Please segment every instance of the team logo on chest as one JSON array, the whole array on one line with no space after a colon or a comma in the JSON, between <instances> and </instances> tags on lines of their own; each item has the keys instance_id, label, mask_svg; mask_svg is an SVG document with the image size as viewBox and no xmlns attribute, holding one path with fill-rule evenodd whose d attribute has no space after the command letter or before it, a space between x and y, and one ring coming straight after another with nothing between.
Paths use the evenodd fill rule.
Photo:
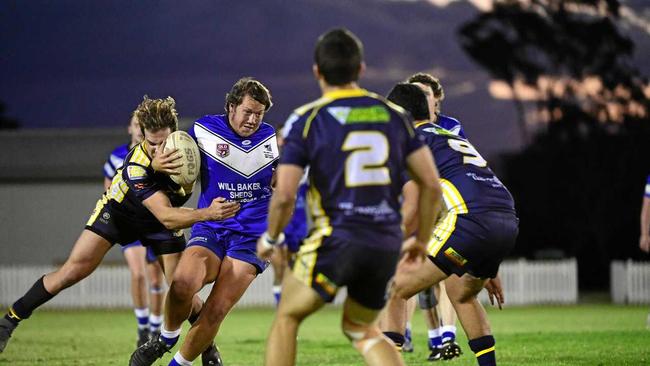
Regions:
<instances>
[{"instance_id":1,"label":"team logo on chest","mask_svg":"<svg viewBox=\"0 0 650 366\"><path fill-rule=\"evenodd\" d=\"M224 158L230 155L230 148L229 144L225 143L217 143L216 146L216 152L217 156Z\"/></svg>"}]
</instances>

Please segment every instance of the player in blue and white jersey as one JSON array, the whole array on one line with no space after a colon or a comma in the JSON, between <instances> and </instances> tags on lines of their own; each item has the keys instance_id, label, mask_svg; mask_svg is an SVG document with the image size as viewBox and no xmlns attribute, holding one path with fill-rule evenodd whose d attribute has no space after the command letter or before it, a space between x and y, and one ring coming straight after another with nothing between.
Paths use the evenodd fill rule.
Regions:
<instances>
[{"instance_id":1,"label":"player in blue and white jersey","mask_svg":"<svg viewBox=\"0 0 650 366\"><path fill-rule=\"evenodd\" d=\"M145 139L135 146L126 157L123 167L118 170L108 190L102 195L65 263L58 269L39 278L27 292L10 307L5 317L0 319L0 352L4 349L10 336L19 323L29 317L33 311L65 289L77 283L92 273L115 243L129 243L138 240L145 246L150 247L160 259L166 278L170 280L185 245L182 229L202 220L218 220L233 217L240 205L214 202L208 207L201 209L180 208L189 198L191 187L182 187L172 181L169 176L153 171L151 164L161 146L171 132L177 129L177 115L174 98L152 99L146 98L137 108L136 115ZM197 313L200 306L200 300L193 312Z\"/></svg>"},{"instance_id":2,"label":"player in blue and white jersey","mask_svg":"<svg viewBox=\"0 0 650 366\"><path fill-rule=\"evenodd\" d=\"M284 229L285 241L284 245L273 253L270 259L270 263L272 267L274 276L272 289L276 306L277 306L281 297L281 283L285 273L293 259L308 231L308 223L306 205L306 198L308 187L308 168L300 181L293 214L288 224ZM281 151L283 145L284 137L290 132L286 123L281 130L281 133L278 137L278 145Z\"/></svg>"},{"instance_id":3,"label":"player in blue and white jersey","mask_svg":"<svg viewBox=\"0 0 650 366\"><path fill-rule=\"evenodd\" d=\"M123 244L121 248L129 269L131 277L131 294L134 305L134 311L137 321L138 336L137 347L143 344L148 340L150 335L157 337L162 321L162 309L164 297L163 278L162 270L151 248L146 248L138 241L127 244ZM116 173L122 166L125 158L131 149L144 139L134 112L131 118L128 128L128 132L131 141L115 148L110 154L103 167L104 177L104 189L108 190ZM149 297L147 297L147 279L149 283Z\"/></svg>"},{"instance_id":4,"label":"player in blue and white jersey","mask_svg":"<svg viewBox=\"0 0 650 366\"><path fill-rule=\"evenodd\" d=\"M361 43L350 31L335 29L321 36L316 45L313 70L323 94L321 98L296 110L287 122L290 132L286 138L277 174L277 182L269 210L268 231L258 240L258 256L266 259L283 240L282 230L289 222L299 184L305 168L309 166L308 204L314 227L300 248L291 273L284 276L282 296L267 344L265 364L274 366L293 365L295 361L297 329L302 321L334 298L340 287L347 286L347 297L343 305L342 330L368 365L403 365L403 360L395 348L382 334L375 322L385 302L385 290L397 264L402 242L400 199L404 171L408 167L421 185L420 219L423 223L417 236L421 247L411 247L405 260L414 261L421 258L436 213L435 204L440 198L440 189L431 154L413 132L410 117L400 108L386 102L384 98L360 88L357 81L365 67Z\"/></svg>"},{"instance_id":5,"label":"player in blue and white jersey","mask_svg":"<svg viewBox=\"0 0 650 366\"><path fill-rule=\"evenodd\" d=\"M256 256L256 240L266 230L268 206L272 191L271 184L276 162L279 156L274 127L263 122L264 113L272 106L270 91L261 83L251 78L243 78L236 82L226 96L225 107L226 114L204 116L196 121L189 132L197 141L201 155L201 193L197 206L201 209L214 200L240 203L240 211L233 217L217 222L202 222L193 226L190 240L175 273L173 282L169 288L161 337L150 341L138 349L132 356L131 366L150 365L175 345L180 335L182 322L192 307L192 298L205 284L214 283L201 316L192 326L170 365L189 365L214 339L223 320L258 274L265 270L267 263Z\"/></svg>"},{"instance_id":6,"label":"player in blue and white jersey","mask_svg":"<svg viewBox=\"0 0 650 366\"><path fill-rule=\"evenodd\" d=\"M430 122L426 96L417 85L402 83L393 88L388 99L403 107L411 113L416 121L414 125L418 134L425 139L434 156L440 175L446 211L436 224L427 247L429 260L425 261L419 268L406 270L405 266L398 267L391 298L387 306L390 316L397 318L403 317L406 300L421 290L446 279L446 289L468 337L471 350L475 353L479 366L496 365L494 342L484 309L475 297L487 283L488 290L495 288L491 280L497 276L499 264L514 246L518 230L518 222L512 197L506 188L488 167L487 163L468 141ZM410 182L405 185L404 212L417 199L417 191L409 188ZM496 293L498 303L502 303L502 293Z\"/></svg>"}]
</instances>

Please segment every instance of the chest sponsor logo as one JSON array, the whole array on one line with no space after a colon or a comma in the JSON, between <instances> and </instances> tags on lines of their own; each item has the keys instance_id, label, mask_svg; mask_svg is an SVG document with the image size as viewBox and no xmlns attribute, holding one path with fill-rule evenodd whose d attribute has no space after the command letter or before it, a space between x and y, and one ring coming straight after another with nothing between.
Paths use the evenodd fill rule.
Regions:
<instances>
[{"instance_id":1,"label":"chest sponsor logo","mask_svg":"<svg viewBox=\"0 0 650 366\"><path fill-rule=\"evenodd\" d=\"M216 145L216 152L217 156L224 158L230 155L230 148L229 144L225 143L219 143L217 144Z\"/></svg>"}]
</instances>

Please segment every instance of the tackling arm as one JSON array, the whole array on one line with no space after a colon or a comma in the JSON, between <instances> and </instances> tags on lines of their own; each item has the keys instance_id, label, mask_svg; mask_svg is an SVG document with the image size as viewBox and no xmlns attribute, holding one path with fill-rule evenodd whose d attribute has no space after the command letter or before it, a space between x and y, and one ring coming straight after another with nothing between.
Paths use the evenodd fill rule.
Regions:
<instances>
[{"instance_id":1,"label":"tackling arm","mask_svg":"<svg viewBox=\"0 0 650 366\"><path fill-rule=\"evenodd\" d=\"M226 219L235 215L241 206L236 202L227 202L224 198L220 197L213 200L210 206L202 209L196 209L181 207L173 207L168 197L163 192L159 191L142 201L144 205L167 229L172 230L180 229L189 227L195 223L201 221L213 221Z\"/></svg>"}]
</instances>

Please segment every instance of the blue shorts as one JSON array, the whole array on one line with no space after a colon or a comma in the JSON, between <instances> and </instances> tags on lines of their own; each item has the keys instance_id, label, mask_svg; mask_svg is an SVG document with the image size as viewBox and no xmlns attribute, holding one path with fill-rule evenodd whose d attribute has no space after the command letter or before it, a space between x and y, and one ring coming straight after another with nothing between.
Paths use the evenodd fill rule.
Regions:
<instances>
[{"instance_id":1,"label":"blue shorts","mask_svg":"<svg viewBox=\"0 0 650 366\"><path fill-rule=\"evenodd\" d=\"M207 248L214 253L222 260L226 256L243 261L252 265L257 269L258 274L263 272L269 264L269 262L260 260L256 254L256 247L257 241L260 235L248 235L223 228L213 228L203 223L193 224L191 236L186 247L195 246L199 246Z\"/></svg>"},{"instance_id":2,"label":"blue shorts","mask_svg":"<svg viewBox=\"0 0 650 366\"><path fill-rule=\"evenodd\" d=\"M145 247L146 249L146 259L147 263L152 263L156 261L157 260L157 256L153 253L153 251L151 247ZM142 246L142 245L140 241L135 241L128 244L121 245L121 250L123 254L127 249L134 247Z\"/></svg>"},{"instance_id":3,"label":"blue shorts","mask_svg":"<svg viewBox=\"0 0 650 366\"><path fill-rule=\"evenodd\" d=\"M287 234L285 231L285 245L286 245L289 252L293 253L297 253L299 250L301 245L304 238L305 237L297 235L293 235Z\"/></svg>"}]
</instances>

